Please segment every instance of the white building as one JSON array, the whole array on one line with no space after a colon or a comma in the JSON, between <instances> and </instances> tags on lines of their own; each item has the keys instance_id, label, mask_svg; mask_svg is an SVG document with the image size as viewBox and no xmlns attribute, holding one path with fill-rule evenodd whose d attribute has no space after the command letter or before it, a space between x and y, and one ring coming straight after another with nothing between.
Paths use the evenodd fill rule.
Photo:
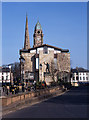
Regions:
<instances>
[{"instance_id":1,"label":"white building","mask_svg":"<svg viewBox=\"0 0 89 120\"><path fill-rule=\"evenodd\" d=\"M78 86L80 84L84 84L89 83L89 70L88 70L81 68L75 68L77 69L72 69L71 72L72 72L71 83L73 86Z\"/></svg>"},{"instance_id":2,"label":"white building","mask_svg":"<svg viewBox=\"0 0 89 120\"><path fill-rule=\"evenodd\" d=\"M12 83L13 79L12 81L13 77L13 76L11 72L11 68L9 67L0 67L0 84L6 85L4 84L10 85L8 84Z\"/></svg>"}]
</instances>

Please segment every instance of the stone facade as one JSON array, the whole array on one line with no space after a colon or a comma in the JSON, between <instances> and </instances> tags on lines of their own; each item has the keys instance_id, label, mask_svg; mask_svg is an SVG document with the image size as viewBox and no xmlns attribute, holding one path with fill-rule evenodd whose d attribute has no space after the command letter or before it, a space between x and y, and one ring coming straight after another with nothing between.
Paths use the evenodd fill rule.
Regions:
<instances>
[{"instance_id":1,"label":"stone facade","mask_svg":"<svg viewBox=\"0 0 89 120\"><path fill-rule=\"evenodd\" d=\"M21 76L22 82L24 78L25 81L25 83L27 79L27 83L30 78L28 77L30 77L29 74L33 73L34 74L35 69L34 65L35 66L34 62L35 63L34 59L35 60L34 58L35 54L33 53L28 54L30 53L22 53L21 56L25 59L24 63L19 62L21 63L21 72L23 72L23 76L21 74L22 78ZM22 70L23 67L23 71Z\"/></svg>"},{"instance_id":2,"label":"stone facade","mask_svg":"<svg viewBox=\"0 0 89 120\"><path fill-rule=\"evenodd\" d=\"M54 59L54 51L49 51L49 53L47 54L43 54L43 51L40 51L39 54L39 64L42 64L42 69L39 69L39 80L41 81L45 80L44 75L44 74L46 71L46 67L45 62L49 64L49 72L50 70L51 61Z\"/></svg>"},{"instance_id":3,"label":"stone facade","mask_svg":"<svg viewBox=\"0 0 89 120\"><path fill-rule=\"evenodd\" d=\"M26 80L30 81L30 77L27 76L29 75L26 75L32 73L34 77L33 77L35 81L45 81L49 84L48 82L52 82L52 73L51 75L53 68L54 70L56 69L57 72L59 72L63 71L69 73L70 71L70 53L62 53L60 50L60 53L55 54L55 49L53 50L48 50L48 53L45 54L44 51L44 46L48 46L47 45L43 45L41 48L41 51L40 49L38 55L37 53L37 49L38 51L39 47L37 48L33 48L36 49L36 53L34 50L34 53L31 53L31 49L29 52L25 52L23 51L20 53L22 58L24 59L24 67L22 63L21 66L22 68L23 66L23 72L24 70L23 77L23 78L26 82ZM52 69L52 64L51 66L52 60L54 62L54 66ZM49 71L47 71L47 63L49 66ZM57 74L54 74L55 79L56 81L57 77L58 76L55 76ZM54 69L55 65L56 64L57 66L58 67ZM37 63L36 61L37 59ZM56 59L56 63L55 62Z\"/></svg>"},{"instance_id":4,"label":"stone facade","mask_svg":"<svg viewBox=\"0 0 89 120\"><path fill-rule=\"evenodd\" d=\"M24 71L28 71L33 72L34 70L34 55L36 54L32 53L28 54L30 53L22 53L22 55L25 60L24 67Z\"/></svg>"}]
</instances>

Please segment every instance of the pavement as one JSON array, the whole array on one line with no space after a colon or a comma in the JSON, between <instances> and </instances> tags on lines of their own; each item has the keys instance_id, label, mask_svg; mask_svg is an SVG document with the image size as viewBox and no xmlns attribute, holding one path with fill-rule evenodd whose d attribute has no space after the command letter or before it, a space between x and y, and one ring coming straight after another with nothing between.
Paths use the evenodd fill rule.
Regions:
<instances>
[{"instance_id":1,"label":"pavement","mask_svg":"<svg viewBox=\"0 0 89 120\"><path fill-rule=\"evenodd\" d=\"M28 118L61 118L59 119L65 118L69 118L67 119L71 118L74 119L72 118L77 118L78 120L82 118L83 119L84 119L88 118L89 102L88 103L89 99L89 86L79 86L81 87L76 87L71 89L71 90L66 92L66 93L63 94L49 99L37 104L30 106L27 107L16 111L3 116L3 118L12 118L12 120L15 118L23 119Z\"/></svg>"}]
</instances>

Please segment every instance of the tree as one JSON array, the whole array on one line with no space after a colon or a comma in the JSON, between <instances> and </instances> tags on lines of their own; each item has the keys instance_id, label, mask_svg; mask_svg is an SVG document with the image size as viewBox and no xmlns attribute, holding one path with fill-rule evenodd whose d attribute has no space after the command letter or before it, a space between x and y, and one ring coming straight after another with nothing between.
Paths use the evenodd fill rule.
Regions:
<instances>
[{"instance_id":1,"label":"tree","mask_svg":"<svg viewBox=\"0 0 89 120\"><path fill-rule=\"evenodd\" d=\"M68 82L67 78L68 79L70 75L70 54L66 53L59 53L58 56L58 62L57 67L58 65L57 73L58 79L65 82L67 81Z\"/></svg>"},{"instance_id":2,"label":"tree","mask_svg":"<svg viewBox=\"0 0 89 120\"><path fill-rule=\"evenodd\" d=\"M58 68L56 68L56 66L53 60L51 62L50 69L50 73L54 82L55 82L55 78L57 75Z\"/></svg>"},{"instance_id":3,"label":"tree","mask_svg":"<svg viewBox=\"0 0 89 120\"><path fill-rule=\"evenodd\" d=\"M16 62L12 64L12 69L11 70L13 74L14 83L17 84L20 82L20 63L18 62Z\"/></svg>"}]
</instances>

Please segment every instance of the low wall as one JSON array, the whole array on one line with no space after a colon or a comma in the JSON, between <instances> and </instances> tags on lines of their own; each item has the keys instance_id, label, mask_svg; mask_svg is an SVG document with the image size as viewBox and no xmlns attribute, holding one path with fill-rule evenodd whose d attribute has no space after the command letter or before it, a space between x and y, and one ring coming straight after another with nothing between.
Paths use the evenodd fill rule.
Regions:
<instances>
[{"instance_id":1,"label":"low wall","mask_svg":"<svg viewBox=\"0 0 89 120\"><path fill-rule=\"evenodd\" d=\"M36 97L48 95L55 93L57 90L61 90L64 88L60 87L55 87L53 88L45 89L37 91L30 92L26 93L18 94L10 96L0 98L1 100L2 98L2 106L7 106L14 103L22 101L29 100L33 97Z\"/></svg>"}]
</instances>

